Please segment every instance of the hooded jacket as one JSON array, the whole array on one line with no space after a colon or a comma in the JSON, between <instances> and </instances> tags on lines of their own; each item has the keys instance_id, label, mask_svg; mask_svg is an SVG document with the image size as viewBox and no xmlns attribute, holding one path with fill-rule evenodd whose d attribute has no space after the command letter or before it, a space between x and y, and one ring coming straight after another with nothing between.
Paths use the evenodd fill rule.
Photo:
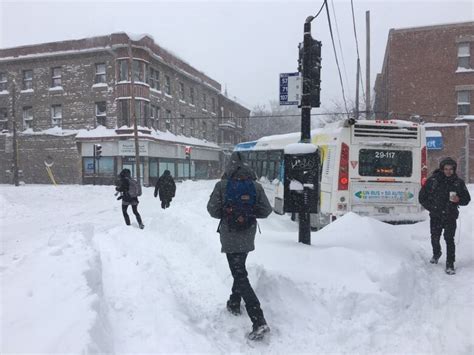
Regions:
<instances>
[{"instance_id":1,"label":"hooded jacket","mask_svg":"<svg viewBox=\"0 0 474 355\"><path fill-rule=\"evenodd\" d=\"M419 202L425 209L429 211L431 217L449 219L457 219L459 214L458 207L467 205L470 201L470 195L463 180L457 176L456 172L457 164L452 158L445 158L440 163L439 168L435 170L422 187L419 193ZM443 170L446 165L450 165L453 166L454 172L452 176L448 177L444 174ZM459 203L454 203L449 200L449 192L455 192L459 198Z\"/></svg>"},{"instance_id":2,"label":"hooded jacket","mask_svg":"<svg viewBox=\"0 0 474 355\"><path fill-rule=\"evenodd\" d=\"M244 163L242 157L235 151L231 157L231 161L227 167L220 181L216 183L207 205L208 212L213 217L221 220L218 229L223 253L247 253L255 249L255 236L257 227L257 223L252 224L248 229L241 231L230 230L226 218L222 219L228 180L233 178L242 179L251 179L255 186L256 191L255 212L256 218L265 218L272 213L272 208L266 196L262 186L257 182L255 174L248 165Z\"/></svg>"},{"instance_id":3,"label":"hooded jacket","mask_svg":"<svg viewBox=\"0 0 474 355\"><path fill-rule=\"evenodd\" d=\"M161 201L170 201L175 195L176 190L176 186L174 180L171 175L169 170L165 170L162 175L158 180L155 186L154 194L155 198L159 193L159 197Z\"/></svg>"}]
</instances>

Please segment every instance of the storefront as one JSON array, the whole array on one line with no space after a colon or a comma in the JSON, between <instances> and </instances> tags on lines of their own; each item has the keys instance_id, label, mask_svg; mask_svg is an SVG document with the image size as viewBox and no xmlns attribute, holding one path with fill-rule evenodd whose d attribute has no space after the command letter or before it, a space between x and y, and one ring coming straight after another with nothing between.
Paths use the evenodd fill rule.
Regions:
<instances>
[{"instance_id":1,"label":"storefront","mask_svg":"<svg viewBox=\"0 0 474 355\"><path fill-rule=\"evenodd\" d=\"M216 145L202 146L192 145L190 159L186 158L185 149L187 145L177 142L143 139L139 141L140 161L140 174L143 186L153 186L165 170L169 170L171 174L176 180L216 178L220 169L220 161L221 149ZM84 184L114 184L118 174L122 169L127 168L132 172L132 176L137 177L135 158L135 143L133 139L118 137L108 138L80 140L80 148L82 155L82 180ZM96 160L95 168L93 154L94 144L101 144L101 158Z\"/></svg>"}]
</instances>

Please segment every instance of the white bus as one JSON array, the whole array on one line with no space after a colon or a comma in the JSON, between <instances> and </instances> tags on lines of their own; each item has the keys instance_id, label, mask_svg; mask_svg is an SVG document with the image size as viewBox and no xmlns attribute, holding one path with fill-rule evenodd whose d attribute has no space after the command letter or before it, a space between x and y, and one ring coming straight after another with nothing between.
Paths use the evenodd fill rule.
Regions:
<instances>
[{"instance_id":1,"label":"white bus","mask_svg":"<svg viewBox=\"0 0 474 355\"><path fill-rule=\"evenodd\" d=\"M427 177L427 156L426 139L424 126L417 123L398 120L360 120L352 124L346 122L337 122L320 129L311 130L311 142L320 148L322 163L320 191L320 214L311 216L311 224L313 228L322 227L348 212L354 212L360 215L373 217L386 222L395 223L413 223L426 218L418 201L418 193L421 185ZM263 137L256 141L240 143L234 149L243 153L248 163L255 171L277 213L283 214L284 171L283 166L283 151L285 146L300 141L300 133L287 134Z\"/></svg>"}]
</instances>

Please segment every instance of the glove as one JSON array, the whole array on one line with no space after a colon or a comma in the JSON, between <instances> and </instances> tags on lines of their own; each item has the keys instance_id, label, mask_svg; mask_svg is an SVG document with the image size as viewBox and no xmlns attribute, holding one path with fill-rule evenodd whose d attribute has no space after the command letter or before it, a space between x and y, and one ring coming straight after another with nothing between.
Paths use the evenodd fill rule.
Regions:
<instances>
[{"instance_id":1,"label":"glove","mask_svg":"<svg viewBox=\"0 0 474 355\"><path fill-rule=\"evenodd\" d=\"M121 196L117 197L117 200L121 200L123 197L124 196Z\"/></svg>"}]
</instances>

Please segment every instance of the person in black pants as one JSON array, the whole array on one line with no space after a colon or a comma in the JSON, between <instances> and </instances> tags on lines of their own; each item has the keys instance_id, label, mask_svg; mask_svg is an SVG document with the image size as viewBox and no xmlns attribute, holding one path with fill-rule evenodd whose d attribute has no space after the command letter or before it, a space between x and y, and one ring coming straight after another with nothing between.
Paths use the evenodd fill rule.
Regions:
<instances>
[{"instance_id":1,"label":"person in black pants","mask_svg":"<svg viewBox=\"0 0 474 355\"><path fill-rule=\"evenodd\" d=\"M123 194L117 199L122 199L122 210L123 216L127 225L131 225L129 216L127 212L128 206L131 205L134 214L138 223L140 229L145 228L138 210L138 196L141 195L141 188L137 181L131 178L131 173L129 169L123 169L119 175L118 185L115 190Z\"/></svg>"},{"instance_id":2,"label":"person in black pants","mask_svg":"<svg viewBox=\"0 0 474 355\"><path fill-rule=\"evenodd\" d=\"M170 203L173 197L175 197L176 187L174 180L169 170L165 170L158 180L155 186L154 195L155 199L159 195L161 202L161 208L165 209L170 207Z\"/></svg>"},{"instance_id":3,"label":"person in black pants","mask_svg":"<svg viewBox=\"0 0 474 355\"><path fill-rule=\"evenodd\" d=\"M451 274L455 274L454 261L455 263L455 245L454 238L456 230L456 221L459 214L458 207L467 205L470 201L470 195L463 180L456 175L457 163L451 158L445 158L440 162L439 169L435 170L422 187L419 193L419 202L430 214L430 225L431 241L433 253L430 263L437 264L442 254L441 250L440 239L443 229L446 243L447 254L446 261L446 273Z\"/></svg>"},{"instance_id":4,"label":"person in black pants","mask_svg":"<svg viewBox=\"0 0 474 355\"><path fill-rule=\"evenodd\" d=\"M265 218L272 212L272 208L261 185L255 181L256 177L254 173L244 161L238 152L233 152L231 160L222 178L215 186L208 203L207 208L210 215L220 220L218 231L220 235L221 252L226 254L229 266L233 279L232 292L227 303L227 310L234 315L241 315L240 305L243 298L247 312L252 324L252 330L248 335L248 339L255 340L263 338L265 334L270 331L265 318L259 301L249 281L245 263L249 252L255 250L255 237L257 226L256 218ZM251 201L255 203L247 205L252 213L247 215L248 219L244 218L245 213L241 215L243 221L248 221L242 226L238 226L239 218L234 219L232 213L233 208L228 204L231 193L236 185L245 186L249 193L241 196L247 201ZM238 204L236 204L234 209L238 211Z\"/></svg>"}]
</instances>

